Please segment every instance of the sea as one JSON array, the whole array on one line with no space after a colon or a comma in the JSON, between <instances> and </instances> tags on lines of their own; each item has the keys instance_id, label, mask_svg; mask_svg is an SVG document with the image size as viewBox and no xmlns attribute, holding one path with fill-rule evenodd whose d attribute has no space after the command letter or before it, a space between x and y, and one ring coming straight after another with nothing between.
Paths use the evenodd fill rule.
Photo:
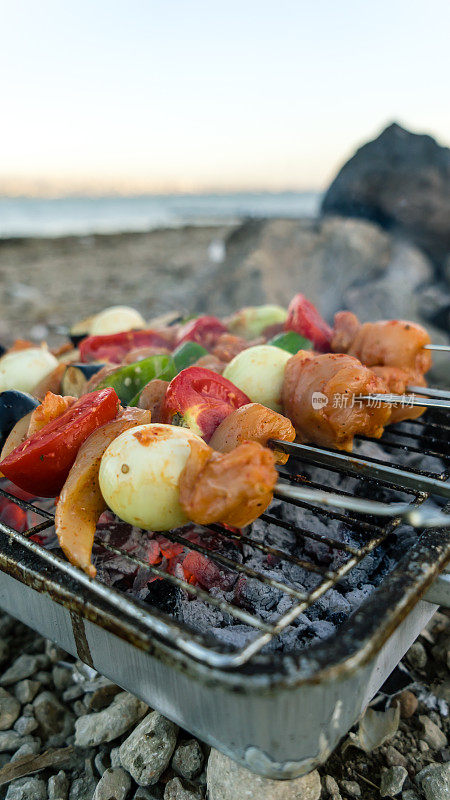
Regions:
<instances>
[{"instance_id":1,"label":"sea","mask_svg":"<svg viewBox=\"0 0 450 800\"><path fill-rule=\"evenodd\" d=\"M54 198L0 197L0 237L53 237L139 231L181 226L232 223L248 218L288 218L313 217L318 214L322 195L318 192L250 192L206 194L183 194L126 196L72 197Z\"/></svg>"}]
</instances>

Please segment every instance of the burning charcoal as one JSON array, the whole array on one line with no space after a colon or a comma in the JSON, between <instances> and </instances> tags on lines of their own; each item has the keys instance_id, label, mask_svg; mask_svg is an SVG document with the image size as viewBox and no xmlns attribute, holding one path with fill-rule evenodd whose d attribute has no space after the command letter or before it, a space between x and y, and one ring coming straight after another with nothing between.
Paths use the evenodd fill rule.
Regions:
<instances>
[{"instance_id":1,"label":"burning charcoal","mask_svg":"<svg viewBox=\"0 0 450 800\"><path fill-rule=\"evenodd\" d=\"M84 716L78 719L75 724L75 742L77 746L82 747L95 746L102 743L111 741L122 735L146 713L148 709L147 705L132 695L126 692L121 692L114 699L110 706L102 711Z\"/></svg>"},{"instance_id":2,"label":"burning charcoal","mask_svg":"<svg viewBox=\"0 0 450 800\"><path fill-rule=\"evenodd\" d=\"M188 602L182 603L181 616L182 621L197 631L207 634L212 627L220 627L223 623L224 617L220 609L212 606L200 600L193 599Z\"/></svg>"},{"instance_id":3,"label":"burning charcoal","mask_svg":"<svg viewBox=\"0 0 450 800\"><path fill-rule=\"evenodd\" d=\"M120 768L108 768L103 774L95 790L92 800L125 800L131 787L131 778L124 770Z\"/></svg>"},{"instance_id":4,"label":"burning charcoal","mask_svg":"<svg viewBox=\"0 0 450 800\"><path fill-rule=\"evenodd\" d=\"M236 580L236 576L229 570L224 567L217 566L211 559L204 555L194 551L190 551L183 560L182 565L185 578L189 583L198 583L202 588L209 589L213 586L228 590L232 587Z\"/></svg>"},{"instance_id":5,"label":"burning charcoal","mask_svg":"<svg viewBox=\"0 0 450 800\"><path fill-rule=\"evenodd\" d=\"M69 787L69 782L65 772L61 770L55 775L50 777L48 783L48 800L67 800Z\"/></svg>"},{"instance_id":6,"label":"burning charcoal","mask_svg":"<svg viewBox=\"0 0 450 800\"><path fill-rule=\"evenodd\" d=\"M280 601L282 597L282 592L273 586L262 583L258 580L241 576L238 581L235 590L235 602L239 605L245 608L259 613L265 618L277 605ZM274 572L262 571L262 574L269 578L279 579L279 575Z\"/></svg>"},{"instance_id":7,"label":"burning charcoal","mask_svg":"<svg viewBox=\"0 0 450 800\"><path fill-rule=\"evenodd\" d=\"M19 716L21 707L19 701L3 688L0 688L0 730L2 731L10 729Z\"/></svg>"},{"instance_id":8,"label":"burning charcoal","mask_svg":"<svg viewBox=\"0 0 450 800\"><path fill-rule=\"evenodd\" d=\"M176 773L187 780L191 780L197 776L201 771L203 765L204 759L203 753L201 747L196 739L191 739L178 745L173 756L171 764Z\"/></svg>"},{"instance_id":9,"label":"burning charcoal","mask_svg":"<svg viewBox=\"0 0 450 800\"><path fill-rule=\"evenodd\" d=\"M304 798L310 800L319 800L321 793L321 782L319 772L315 770L304 776L292 780L278 781L264 778L249 771L236 763L229 758L213 748L208 761L207 774L207 783L209 800L234 800L245 797L246 800L292 800L296 798Z\"/></svg>"},{"instance_id":10,"label":"burning charcoal","mask_svg":"<svg viewBox=\"0 0 450 800\"><path fill-rule=\"evenodd\" d=\"M49 660L47 656L43 655L33 655L23 654L16 659L10 668L6 670L0 679L0 684L3 686L7 686L16 683L33 675L39 670L47 666L48 666Z\"/></svg>"},{"instance_id":11,"label":"burning charcoal","mask_svg":"<svg viewBox=\"0 0 450 800\"><path fill-rule=\"evenodd\" d=\"M157 580L148 585L148 592L146 597L146 601L160 610L168 614L172 614L176 613L179 604L180 590L175 586L164 581Z\"/></svg>"},{"instance_id":12,"label":"burning charcoal","mask_svg":"<svg viewBox=\"0 0 450 800\"><path fill-rule=\"evenodd\" d=\"M176 725L155 711L147 715L120 747L120 757L122 765L131 775L139 785L152 785L156 783L169 764L176 744L178 729Z\"/></svg>"},{"instance_id":13,"label":"burning charcoal","mask_svg":"<svg viewBox=\"0 0 450 800\"><path fill-rule=\"evenodd\" d=\"M374 590L373 585L369 584L365 584L360 587L353 590L345 594L345 599L350 603L352 610L352 614L370 595Z\"/></svg>"},{"instance_id":14,"label":"burning charcoal","mask_svg":"<svg viewBox=\"0 0 450 800\"><path fill-rule=\"evenodd\" d=\"M10 784L6 796L6 800L47 800L47 789L45 781L39 777L26 777L14 781Z\"/></svg>"}]
</instances>

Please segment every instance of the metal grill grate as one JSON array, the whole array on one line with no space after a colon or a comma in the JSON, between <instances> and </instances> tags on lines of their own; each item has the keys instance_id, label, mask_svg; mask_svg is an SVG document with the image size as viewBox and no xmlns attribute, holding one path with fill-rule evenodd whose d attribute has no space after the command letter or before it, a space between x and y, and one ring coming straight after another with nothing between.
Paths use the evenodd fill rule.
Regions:
<instances>
[{"instance_id":1,"label":"metal grill grate","mask_svg":"<svg viewBox=\"0 0 450 800\"><path fill-rule=\"evenodd\" d=\"M264 524L291 532L300 540L320 542L333 552L340 551L342 564L336 569L331 570L309 558L293 554L254 538L251 530L240 533L218 525L204 526L205 542L194 542L186 538L186 529L164 532L165 538L207 558L220 568L275 588L292 601L292 606L269 621L228 599L224 599L174 574L170 574L139 557L96 537L96 547L126 559L149 574L213 606L254 630L254 637L240 648L228 646L208 636L191 631L187 626L118 590L104 585L98 580L93 581L54 552L47 550L29 537L52 527L54 520L52 513L0 490L0 494L26 509L37 513L43 520L20 535L5 523L0 522L0 530L38 556L42 568L51 563L114 607L117 614L123 612L142 625L152 634L156 634L207 665L232 668L245 664L266 645L361 563L365 557L385 542L399 524L399 519L394 519L382 525L375 518L349 512L343 513L318 507L303 501L282 501L309 510L319 521L340 520L362 543L357 547L328 535L281 518L272 507L260 518ZM386 460L370 456L350 455L317 447L286 444L285 450L292 454L288 464L280 469L283 479L323 489L331 472L356 478L355 488L351 492L338 490L344 494L373 495L382 491L388 499L408 498L412 506L421 505L433 492L450 498L450 485L445 483L450 463L449 426L441 413L429 411L425 418L392 427L381 441ZM318 584L310 591L305 591L294 584L271 577L225 554L229 543L249 545L266 557L285 561L317 576ZM432 471L416 467L402 468L401 451L439 458L445 467L442 471ZM323 471L324 483L313 480L303 473L311 465ZM210 545L213 535L217 550Z\"/></svg>"}]
</instances>

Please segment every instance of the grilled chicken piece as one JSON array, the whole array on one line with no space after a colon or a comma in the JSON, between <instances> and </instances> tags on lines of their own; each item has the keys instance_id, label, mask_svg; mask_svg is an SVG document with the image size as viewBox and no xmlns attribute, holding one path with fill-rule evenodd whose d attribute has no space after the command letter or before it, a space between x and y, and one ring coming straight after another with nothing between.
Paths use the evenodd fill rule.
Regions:
<instances>
[{"instance_id":1,"label":"grilled chicken piece","mask_svg":"<svg viewBox=\"0 0 450 800\"><path fill-rule=\"evenodd\" d=\"M412 322L401 320L391 320L360 324L355 315L350 312L341 312L336 315L332 348L334 352L344 352L359 359L365 366L396 367L424 375L431 368L431 354L422 348L430 342L430 338L426 330L421 326Z\"/></svg>"},{"instance_id":2,"label":"grilled chicken piece","mask_svg":"<svg viewBox=\"0 0 450 800\"><path fill-rule=\"evenodd\" d=\"M422 373L417 373L396 367L383 366L383 367L375 366L371 368L374 373L385 382L388 392L394 394L407 394L407 385L413 385L426 387L427 383ZM390 424L410 419L416 419L426 411L426 407L413 407L405 403L405 405L392 405L389 423Z\"/></svg>"},{"instance_id":3,"label":"grilled chicken piece","mask_svg":"<svg viewBox=\"0 0 450 800\"><path fill-rule=\"evenodd\" d=\"M290 420L282 415L258 403L250 403L235 410L224 419L215 431L209 443L212 448L223 453L229 452L242 443L248 441L256 441L265 447L269 439L278 439L290 442L295 439L295 430ZM276 463L285 464L288 459L288 455L279 451L274 451Z\"/></svg>"},{"instance_id":4,"label":"grilled chicken piece","mask_svg":"<svg viewBox=\"0 0 450 800\"><path fill-rule=\"evenodd\" d=\"M364 401L355 401L356 396L374 393L386 393L386 386L384 381L353 357L342 354L324 354L308 357L303 350L287 361L282 393L282 401L285 412L294 424L298 436L302 442L334 447L351 452L354 434L363 434L377 439L382 435L384 427L389 422L391 411L388 405L377 407Z\"/></svg>"},{"instance_id":5,"label":"grilled chicken piece","mask_svg":"<svg viewBox=\"0 0 450 800\"><path fill-rule=\"evenodd\" d=\"M228 363L239 353L243 350L249 348L249 342L241 337L228 333L224 333L219 336L215 345L211 352L217 358L221 361Z\"/></svg>"},{"instance_id":6,"label":"grilled chicken piece","mask_svg":"<svg viewBox=\"0 0 450 800\"><path fill-rule=\"evenodd\" d=\"M169 382L161 379L156 378L152 380L145 386L140 395L138 406L142 409L150 410L152 422L161 422L161 409Z\"/></svg>"},{"instance_id":7,"label":"grilled chicken piece","mask_svg":"<svg viewBox=\"0 0 450 800\"><path fill-rule=\"evenodd\" d=\"M191 442L191 454L181 475L179 484L180 502L187 516L195 523L204 524L219 522L235 527L244 527L260 516L271 502L278 475L274 466L275 458L273 453L256 442L249 442L239 445L229 453L221 454L196 442Z\"/></svg>"}]
</instances>

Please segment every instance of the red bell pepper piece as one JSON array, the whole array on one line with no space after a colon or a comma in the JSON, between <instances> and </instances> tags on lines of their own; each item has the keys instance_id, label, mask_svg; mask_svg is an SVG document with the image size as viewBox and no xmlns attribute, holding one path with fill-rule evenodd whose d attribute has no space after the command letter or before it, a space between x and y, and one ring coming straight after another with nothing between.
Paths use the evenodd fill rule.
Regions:
<instances>
[{"instance_id":1,"label":"red bell pepper piece","mask_svg":"<svg viewBox=\"0 0 450 800\"><path fill-rule=\"evenodd\" d=\"M106 335L91 336L87 337L80 342L79 346L81 361L84 363L95 361L108 361L114 363L121 363L126 354L132 350L139 347L160 347L164 349L171 349L170 342L159 333L152 330L135 330Z\"/></svg>"},{"instance_id":2,"label":"red bell pepper piece","mask_svg":"<svg viewBox=\"0 0 450 800\"><path fill-rule=\"evenodd\" d=\"M288 308L288 316L284 327L287 331L292 330L312 341L315 349L321 352L329 352L331 348L331 341L333 333L331 328L322 317L316 308L303 294L299 293L292 300Z\"/></svg>"},{"instance_id":3,"label":"red bell pepper piece","mask_svg":"<svg viewBox=\"0 0 450 800\"><path fill-rule=\"evenodd\" d=\"M177 340L177 346L187 341L194 341L206 348L207 350L212 348L216 343L220 335L228 332L228 328L217 318L213 316L202 316L188 322L182 326L179 332Z\"/></svg>"},{"instance_id":4,"label":"red bell pepper piece","mask_svg":"<svg viewBox=\"0 0 450 800\"><path fill-rule=\"evenodd\" d=\"M234 410L251 402L247 395L222 376L208 369L193 366L183 370L172 380L167 388L161 411L161 415L163 423L176 424L189 428L208 441L222 420Z\"/></svg>"},{"instance_id":5,"label":"red bell pepper piece","mask_svg":"<svg viewBox=\"0 0 450 800\"><path fill-rule=\"evenodd\" d=\"M1 463L0 469L6 477L22 489L36 496L43 497L54 497L61 491L81 445L97 428L115 418L119 407L119 401L116 393L111 387L103 390L86 394L71 406L64 414L50 422L14 449Z\"/></svg>"}]
</instances>

